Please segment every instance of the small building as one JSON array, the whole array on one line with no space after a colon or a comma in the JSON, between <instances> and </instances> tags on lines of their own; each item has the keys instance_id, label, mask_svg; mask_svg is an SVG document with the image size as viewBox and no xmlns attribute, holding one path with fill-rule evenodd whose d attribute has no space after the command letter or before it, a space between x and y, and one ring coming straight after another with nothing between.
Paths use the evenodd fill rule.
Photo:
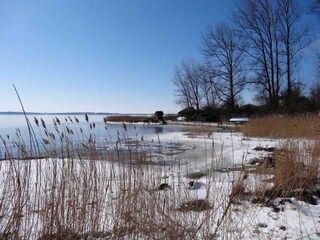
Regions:
<instances>
[{"instance_id":1,"label":"small building","mask_svg":"<svg viewBox=\"0 0 320 240\"><path fill-rule=\"evenodd\" d=\"M199 115L200 111L197 110L192 107L188 107L184 109L179 112L178 111L178 116L188 121L192 120L196 120L198 115Z\"/></svg>"},{"instance_id":2,"label":"small building","mask_svg":"<svg viewBox=\"0 0 320 240\"><path fill-rule=\"evenodd\" d=\"M179 112L178 113L178 119L183 119L187 121L191 121L208 122L217 122L219 121L219 117L212 111L204 110L197 110L192 107L188 107Z\"/></svg>"},{"instance_id":3,"label":"small building","mask_svg":"<svg viewBox=\"0 0 320 240\"><path fill-rule=\"evenodd\" d=\"M164 115L163 111L157 111L155 112L156 120L162 123L163 124L167 124L163 117Z\"/></svg>"}]
</instances>

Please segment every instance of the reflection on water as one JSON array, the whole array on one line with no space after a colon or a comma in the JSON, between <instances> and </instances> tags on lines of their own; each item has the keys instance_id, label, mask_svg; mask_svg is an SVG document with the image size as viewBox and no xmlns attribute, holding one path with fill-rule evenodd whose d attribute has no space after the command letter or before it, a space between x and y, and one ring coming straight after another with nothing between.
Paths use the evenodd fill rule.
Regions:
<instances>
[{"instance_id":1,"label":"reflection on water","mask_svg":"<svg viewBox=\"0 0 320 240\"><path fill-rule=\"evenodd\" d=\"M163 127L155 127L155 133L158 134L163 133L164 129L163 131Z\"/></svg>"}]
</instances>

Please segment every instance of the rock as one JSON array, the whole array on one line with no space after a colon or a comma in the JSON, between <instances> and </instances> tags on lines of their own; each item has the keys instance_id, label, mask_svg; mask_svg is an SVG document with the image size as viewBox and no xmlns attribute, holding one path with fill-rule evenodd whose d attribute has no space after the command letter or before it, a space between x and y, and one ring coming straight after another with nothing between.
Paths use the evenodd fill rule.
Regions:
<instances>
[{"instance_id":1,"label":"rock","mask_svg":"<svg viewBox=\"0 0 320 240\"><path fill-rule=\"evenodd\" d=\"M320 191L320 184L318 182L314 187L315 191Z\"/></svg>"},{"instance_id":2,"label":"rock","mask_svg":"<svg viewBox=\"0 0 320 240\"><path fill-rule=\"evenodd\" d=\"M262 228L267 228L268 225L265 223L259 223L258 222L257 227Z\"/></svg>"},{"instance_id":3,"label":"rock","mask_svg":"<svg viewBox=\"0 0 320 240\"><path fill-rule=\"evenodd\" d=\"M269 154L268 156L260 158L255 158L250 161L251 166L252 165L261 166L265 166L267 168L274 168L275 166L275 159L273 155L274 154Z\"/></svg>"},{"instance_id":4,"label":"rock","mask_svg":"<svg viewBox=\"0 0 320 240\"><path fill-rule=\"evenodd\" d=\"M261 161L257 158L253 158L255 159L251 159L250 162L251 165L256 165Z\"/></svg>"},{"instance_id":5,"label":"rock","mask_svg":"<svg viewBox=\"0 0 320 240\"><path fill-rule=\"evenodd\" d=\"M265 204L266 202L266 198L265 197L261 197L257 196L258 197L254 197L251 201L251 203L256 204Z\"/></svg>"},{"instance_id":6,"label":"rock","mask_svg":"<svg viewBox=\"0 0 320 240\"><path fill-rule=\"evenodd\" d=\"M203 188L205 188L205 184L199 181L191 181L187 184L189 184L189 189L196 190Z\"/></svg>"},{"instance_id":7,"label":"rock","mask_svg":"<svg viewBox=\"0 0 320 240\"><path fill-rule=\"evenodd\" d=\"M166 183L161 183L158 188L158 190L162 191L163 190L167 190L172 189L170 185Z\"/></svg>"},{"instance_id":8,"label":"rock","mask_svg":"<svg viewBox=\"0 0 320 240\"><path fill-rule=\"evenodd\" d=\"M257 147L252 150L258 151L273 152L274 152L275 148L273 147Z\"/></svg>"},{"instance_id":9,"label":"rock","mask_svg":"<svg viewBox=\"0 0 320 240\"><path fill-rule=\"evenodd\" d=\"M280 226L280 230L286 231L286 227L284 226Z\"/></svg>"},{"instance_id":10,"label":"rock","mask_svg":"<svg viewBox=\"0 0 320 240\"><path fill-rule=\"evenodd\" d=\"M307 202L313 205L318 205L319 203L319 197L317 195L317 191L312 189L304 189L303 191L298 194L296 194L298 199L303 201L306 202Z\"/></svg>"},{"instance_id":11,"label":"rock","mask_svg":"<svg viewBox=\"0 0 320 240\"><path fill-rule=\"evenodd\" d=\"M280 206L278 205L283 204L283 200L281 198L277 198L273 200L272 205L275 206Z\"/></svg>"}]
</instances>

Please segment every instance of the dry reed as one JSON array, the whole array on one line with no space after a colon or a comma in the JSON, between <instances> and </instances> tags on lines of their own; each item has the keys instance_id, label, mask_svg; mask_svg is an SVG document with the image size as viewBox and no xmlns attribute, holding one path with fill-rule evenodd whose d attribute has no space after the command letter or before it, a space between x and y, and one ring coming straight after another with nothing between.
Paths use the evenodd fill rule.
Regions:
<instances>
[{"instance_id":1,"label":"dry reed","mask_svg":"<svg viewBox=\"0 0 320 240\"><path fill-rule=\"evenodd\" d=\"M157 120L154 117L140 116L121 115L114 115L116 116L111 116L105 117L104 121L107 122L128 122L133 123L142 122L146 123L150 122L154 122Z\"/></svg>"},{"instance_id":2,"label":"dry reed","mask_svg":"<svg viewBox=\"0 0 320 240\"><path fill-rule=\"evenodd\" d=\"M246 136L257 137L282 138L318 138L320 133L320 121L318 116L297 116L293 117L287 116L269 116L262 118L252 119L248 122L244 124L241 130Z\"/></svg>"},{"instance_id":3,"label":"dry reed","mask_svg":"<svg viewBox=\"0 0 320 240\"><path fill-rule=\"evenodd\" d=\"M283 192L288 192L296 190L311 188L318 182L318 178L320 162L319 155L314 155L315 152L320 146L318 141L313 144L308 151L305 146L303 147L299 146L299 142L293 141L289 141L280 149L275 152L275 160L276 158L274 181L274 188Z\"/></svg>"},{"instance_id":4,"label":"dry reed","mask_svg":"<svg viewBox=\"0 0 320 240\"><path fill-rule=\"evenodd\" d=\"M6 155L6 160L1 162L0 167L2 185L0 187L0 239L144 239L207 239L224 238L240 239L244 230L252 227L254 216L250 222L244 222L242 217L233 218L232 214L238 207L238 203L247 188L246 174L245 170L231 174L221 174L211 171L204 177L206 181L205 198L197 199L197 192L189 189L185 184L186 179L180 174L175 179L163 177L167 168L158 166L157 170L148 164L121 164L119 159L144 162L149 161L148 149L142 149L137 136L126 145L127 126L123 124L124 134L118 134L116 143L113 145L106 141L103 150L97 138L96 125L90 122L89 117L85 115L85 124L80 124L78 119L66 118L64 121L54 117L54 128L50 130L45 122L35 119L36 125L42 133L39 143L41 159L28 160L39 156L33 156L18 130L17 139L1 138L1 143ZM279 162L275 177L275 186L286 188L304 187L300 183L313 184L318 172L319 143L316 148L310 148L308 161L302 171L297 161L302 161L301 157L297 159L294 145L287 147L288 151L279 153ZM290 160L294 161L289 165L294 166L294 173L285 172ZM208 159L206 163L218 161L212 152L212 159ZM170 167L177 172L181 172L180 165ZM121 144L125 146L127 151L124 155L120 150ZM164 183L171 187L161 190L159 188ZM306 173L298 177L295 175L298 171ZM238 229L230 233L230 228ZM112 152L104 151L111 148Z\"/></svg>"},{"instance_id":5,"label":"dry reed","mask_svg":"<svg viewBox=\"0 0 320 240\"><path fill-rule=\"evenodd\" d=\"M290 196L295 195L294 192L298 195L305 189L311 189L319 182L320 152L320 122L318 116L306 116L284 117L269 116L264 118L254 119L244 125L242 128L243 133L247 136L259 137L278 138L284 139L280 147L274 151L273 157L275 164L274 168L273 187L271 190L269 188L262 191L262 187L258 186L257 188L259 192L264 192L268 195L281 196Z\"/></svg>"},{"instance_id":6,"label":"dry reed","mask_svg":"<svg viewBox=\"0 0 320 240\"><path fill-rule=\"evenodd\" d=\"M220 218L220 223L215 232L220 231L223 222L227 221L226 214L231 207L225 207L224 213L220 212L228 193L221 193L221 186L212 184L212 178L208 177L206 185L208 189L205 201L208 205L200 213L192 210L180 212L178 207L194 201L194 194L186 190L182 179L178 179L179 185L173 186L174 190L159 190L159 186L163 183L163 167L155 171L149 165L133 164L119 164L113 161L105 161L122 159L146 161L146 151L141 151L139 144L127 146L128 154L122 154L117 147L121 144L126 142L126 126L124 126L123 140L118 133L118 140L111 153L100 151L101 146L98 144L95 124L90 122L86 114L85 119L85 125L78 125L80 120L68 118L64 121L57 118L53 119L53 129L49 128L47 123L43 120L34 119L37 127L41 134L39 140L39 155L29 151L28 147L19 131L17 131L17 139L8 138L1 138L2 146L5 150L6 154L5 160L1 162L0 167L2 184L0 188L1 195L0 202L0 239L89 239L99 238L114 239L196 239L209 239L213 237L212 224ZM211 191L219 193L219 197L212 196ZM108 149L112 146L104 146Z\"/></svg>"}]
</instances>

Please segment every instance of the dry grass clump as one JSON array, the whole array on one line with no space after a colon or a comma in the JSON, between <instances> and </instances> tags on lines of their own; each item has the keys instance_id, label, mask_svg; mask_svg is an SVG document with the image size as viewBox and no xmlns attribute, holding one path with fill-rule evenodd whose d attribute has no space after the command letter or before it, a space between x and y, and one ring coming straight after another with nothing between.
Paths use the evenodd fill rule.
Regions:
<instances>
[{"instance_id":1,"label":"dry grass clump","mask_svg":"<svg viewBox=\"0 0 320 240\"><path fill-rule=\"evenodd\" d=\"M315 138L319 137L320 131L320 121L319 117L314 115L315 116L296 116L292 117L288 116L270 116L262 118L252 119L246 123L242 126L241 130L246 136L257 137L283 138Z\"/></svg>"},{"instance_id":2,"label":"dry grass clump","mask_svg":"<svg viewBox=\"0 0 320 240\"><path fill-rule=\"evenodd\" d=\"M254 119L244 125L241 131L247 136L276 138L287 139L280 148L276 149L264 159L266 169L273 168L269 172L273 174L273 187L265 189L261 187L257 191L268 197L297 197L302 200L306 200L305 192L315 193L313 189L319 181L320 153L320 121L318 116L297 116L293 117L285 116L269 116L264 118ZM261 150L267 151L270 149L262 149Z\"/></svg>"},{"instance_id":3,"label":"dry grass clump","mask_svg":"<svg viewBox=\"0 0 320 240\"><path fill-rule=\"evenodd\" d=\"M155 117L142 116L138 116L122 115L118 115L114 116L109 116L104 118L104 121L113 122L126 122L135 123L142 122L146 123L150 122L154 122L156 121Z\"/></svg>"},{"instance_id":4,"label":"dry grass clump","mask_svg":"<svg viewBox=\"0 0 320 240\"><path fill-rule=\"evenodd\" d=\"M293 197L312 204L317 204L317 197L320 197L319 192L316 186L319 184L320 154L320 143L318 140L306 143L296 140L289 140L283 144L280 149L275 149L272 155L273 163L272 165L262 165L258 167L260 171L264 169L269 170L269 174L273 174L273 177L260 182L254 191L256 196L252 202L255 203L266 203L267 206L272 205L272 200L276 198L289 198Z\"/></svg>"},{"instance_id":5,"label":"dry grass clump","mask_svg":"<svg viewBox=\"0 0 320 240\"><path fill-rule=\"evenodd\" d=\"M275 157L276 161L275 164L274 187L282 191L290 191L300 189L312 188L318 181L318 177L320 162L319 155L317 156L311 154L303 151L306 149L301 149L297 143L292 142L288 142L282 150L275 151ZM319 142L317 142L312 151L319 148Z\"/></svg>"}]
</instances>

